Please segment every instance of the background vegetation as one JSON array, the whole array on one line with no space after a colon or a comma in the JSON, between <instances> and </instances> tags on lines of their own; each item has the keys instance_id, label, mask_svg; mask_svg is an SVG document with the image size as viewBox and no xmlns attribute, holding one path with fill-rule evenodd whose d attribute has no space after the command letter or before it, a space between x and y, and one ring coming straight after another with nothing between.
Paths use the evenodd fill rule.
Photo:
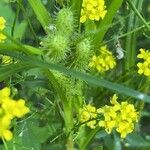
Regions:
<instances>
[{"instance_id":1,"label":"background vegetation","mask_svg":"<svg viewBox=\"0 0 150 150\"><path fill-rule=\"evenodd\" d=\"M137 56L140 48L150 49L150 0L106 0L107 10L107 16L102 20L97 22L87 21L84 25L79 22L82 0L69 0L71 1L59 0L0 0L0 16L3 16L7 22L5 32L7 39L5 43L0 43L0 54L13 57L12 63L4 64L1 58L0 71L0 88L7 86L11 87L13 96L16 98L21 97L27 100L27 103L30 108L30 113L23 119L14 121L12 127L14 139L4 144L1 140L0 149L29 150L52 150L65 149L72 150L72 145L74 145L74 149L105 150L130 150L134 149L141 150L150 150L150 126L149 128L150 113L149 78L138 74L136 65L138 61ZM46 59L43 48L40 43L45 41L49 33L49 29L54 24L57 14L63 7L69 7L75 17L74 28L74 33L69 46L74 50L74 45L84 38L90 38L95 51L102 45L107 44L115 56L122 55L122 59L116 59L117 65L115 69L103 74L73 67L70 68L71 60L75 53L70 53L73 55L68 55L66 60L55 63ZM81 103L91 103L98 108L107 104L110 98L116 92L120 99L127 100L135 105L141 113L141 117L139 122L136 126L135 132L128 135L126 139L122 140L115 132L109 135L103 130L86 128L82 129L77 120L77 112L72 113L72 107L79 109ZM62 100L72 98L71 103ZM120 51L118 53L118 43ZM81 100L82 96L84 96L84 100Z\"/></svg>"}]
</instances>

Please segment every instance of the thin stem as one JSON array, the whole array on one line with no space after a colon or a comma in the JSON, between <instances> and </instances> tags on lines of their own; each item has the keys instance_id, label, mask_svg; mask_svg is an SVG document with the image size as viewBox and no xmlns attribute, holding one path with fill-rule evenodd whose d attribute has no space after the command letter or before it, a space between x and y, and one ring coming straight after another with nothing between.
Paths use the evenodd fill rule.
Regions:
<instances>
[{"instance_id":1,"label":"thin stem","mask_svg":"<svg viewBox=\"0 0 150 150\"><path fill-rule=\"evenodd\" d=\"M125 66L125 70L129 70L130 69L132 65L131 63L132 57L132 53L131 55L132 51L131 47L132 45L132 35L134 34L131 34L126 37L125 48L126 53ZM128 20L126 21L128 22L127 27L127 32L130 31L132 31L134 24L134 15L135 14L131 15L130 16ZM131 13L132 11L133 10L130 10L130 15Z\"/></svg>"},{"instance_id":2,"label":"thin stem","mask_svg":"<svg viewBox=\"0 0 150 150\"><path fill-rule=\"evenodd\" d=\"M11 35L13 38L14 34L14 30L16 25L17 19L19 14L20 8L17 2L17 9L13 23L13 25L11 31Z\"/></svg>"},{"instance_id":3,"label":"thin stem","mask_svg":"<svg viewBox=\"0 0 150 150\"><path fill-rule=\"evenodd\" d=\"M134 4L132 4L134 3L129 0L127 0L127 1L131 8L135 13L137 16L149 30L150 28L150 26L149 25L142 16L136 8Z\"/></svg>"},{"instance_id":4,"label":"thin stem","mask_svg":"<svg viewBox=\"0 0 150 150\"><path fill-rule=\"evenodd\" d=\"M9 150L7 144L4 139L3 137L2 140L4 144L5 150Z\"/></svg>"},{"instance_id":5,"label":"thin stem","mask_svg":"<svg viewBox=\"0 0 150 150\"><path fill-rule=\"evenodd\" d=\"M133 30L123 34L117 37L118 39L123 38L135 32L137 32L145 28L145 25L143 25L135 29L133 29ZM99 45L103 45L113 41L117 39L115 38L113 38L107 41L105 41ZM150 22L147 23L150 25Z\"/></svg>"}]
</instances>

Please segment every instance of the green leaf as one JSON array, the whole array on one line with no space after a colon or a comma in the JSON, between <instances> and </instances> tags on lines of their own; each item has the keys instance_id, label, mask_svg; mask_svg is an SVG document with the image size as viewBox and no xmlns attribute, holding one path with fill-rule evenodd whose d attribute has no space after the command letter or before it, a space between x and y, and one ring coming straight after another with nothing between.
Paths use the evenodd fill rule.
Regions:
<instances>
[{"instance_id":1,"label":"green leaf","mask_svg":"<svg viewBox=\"0 0 150 150\"><path fill-rule=\"evenodd\" d=\"M21 45L25 48L22 48L16 44L14 43L15 44L9 43L0 43L0 52L2 50L6 50L11 52L15 51L24 52L27 54L32 54L41 55L43 53L42 50L39 49L31 46L29 45Z\"/></svg>"},{"instance_id":2,"label":"green leaf","mask_svg":"<svg viewBox=\"0 0 150 150\"><path fill-rule=\"evenodd\" d=\"M150 150L150 141L145 139L141 136L135 133L131 133L133 134L128 135L125 142L125 146L129 147L140 148L148 147Z\"/></svg>"},{"instance_id":3,"label":"green leaf","mask_svg":"<svg viewBox=\"0 0 150 150\"><path fill-rule=\"evenodd\" d=\"M113 143L114 147L113 150L122 150L121 144L119 136L115 133L114 134L114 145Z\"/></svg>"},{"instance_id":4,"label":"green leaf","mask_svg":"<svg viewBox=\"0 0 150 150\"><path fill-rule=\"evenodd\" d=\"M118 93L123 94L127 96L129 96L142 101L150 103L150 96L149 96L145 94L130 88L126 87L126 86L111 82L107 80L95 77L82 73L76 71L71 69L68 69L63 66L58 65L42 61L35 57L25 56L14 53L11 53L7 51L0 50L1 55L2 54L9 55L15 58L22 60L25 64L30 64L33 68L33 66L38 67L40 67L42 69L50 69L59 71L65 74L65 75L69 75L87 82L94 85L108 89Z\"/></svg>"},{"instance_id":5,"label":"green leaf","mask_svg":"<svg viewBox=\"0 0 150 150\"><path fill-rule=\"evenodd\" d=\"M89 128L85 126L81 126L79 129L78 134L78 145L80 150L85 150L88 145L98 131L99 130L98 126L96 129L92 129L92 130ZM103 134L103 131L100 131L100 134L102 132Z\"/></svg>"},{"instance_id":6,"label":"green leaf","mask_svg":"<svg viewBox=\"0 0 150 150\"><path fill-rule=\"evenodd\" d=\"M112 0L110 5L107 10L106 16L104 18L100 23L97 29L99 31L94 35L94 39L93 41L95 45L96 43L96 46L99 42L99 45L102 41L104 37L104 36L106 33L109 27L112 22L113 18L121 5L123 1L124 0Z\"/></svg>"},{"instance_id":7,"label":"green leaf","mask_svg":"<svg viewBox=\"0 0 150 150\"><path fill-rule=\"evenodd\" d=\"M22 64L20 63L18 64L12 64L1 67L0 68L0 81L4 81L2 80L6 79L12 75L21 71L23 71L32 67L26 64Z\"/></svg>"},{"instance_id":8,"label":"green leaf","mask_svg":"<svg viewBox=\"0 0 150 150\"><path fill-rule=\"evenodd\" d=\"M30 5L34 11L37 17L37 18L41 24L44 30L46 30L46 27L49 26L51 19L50 15L42 3L41 0L28 0L28 1Z\"/></svg>"}]
</instances>

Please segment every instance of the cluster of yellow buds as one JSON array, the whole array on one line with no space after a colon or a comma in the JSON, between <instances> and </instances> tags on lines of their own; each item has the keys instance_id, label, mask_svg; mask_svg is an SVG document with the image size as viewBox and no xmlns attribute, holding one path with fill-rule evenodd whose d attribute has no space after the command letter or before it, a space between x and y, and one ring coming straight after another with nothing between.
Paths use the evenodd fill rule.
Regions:
<instances>
[{"instance_id":1,"label":"cluster of yellow buds","mask_svg":"<svg viewBox=\"0 0 150 150\"><path fill-rule=\"evenodd\" d=\"M113 129L117 129L116 130L119 134L120 132L121 138L124 138L130 133L134 130L135 121L136 123L138 120L139 114L136 110L133 104L129 104L128 102L123 102L119 103L117 102L118 96L117 98L116 94L112 97L111 102L112 106L105 105L104 107L96 109L94 106L88 105L83 107L80 112L80 122L84 123L85 122L87 126L88 126L93 129L94 128L97 126L104 127L106 132L109 134L111 133Z\"/></svg>"},{"instance_id":2,"label":"cluster of yellow buds","mask_svg":"<svg viewBox=\"0 0 150 150\"><path fill-rule=\"evenodd\" d=\"M83 23L88 19L98 21L101 19L99 18L103 19L107 12L105 4L105 1L103 0L83 0L81 12L81 15L80 22Z\"/></svg>"},{"instance_id":3,"label":"cluster of yellow buds","mask_svg":"<svg viewBox=\"0 0 150 150\"><path fill-rule=\"evenodd\" d=\"M17 118L15 117L19 118L22 118L25 114L29 112L29 108L25 106L25 100L21 99L17 100L17 101L12 99L10 96L10 88L6 87L1 90L0 91L0 137L8 141L12 139L13 136L11 130L10 132L10 127L12 119Z\"/></svg>"},{"instance_id":4,"label":"cluster of yellow buds","mask_svg":"<svg viewBox=\"0 0 150 150\"><path fill-rule=\"evenodd\" d=\"M144 60L144 62L139 62L137 65L139 69L138 70L139 75L140 74L144 74L146 76L150 76L150 51L148 50L146 50L142 48L138 51L140 51L140 54L137 55L137 57Z\"/></svg>"},{"instance_id":5,"label":"cluster of yellow buds","mask_svg":"<svg viewBox=\"0 0 150 150\"><path fill-rule=\"evenodd\" d=\"M6 21L3 17L0 17L0 39L0 43L3 43L5 41L6 37L3 33L1 33L1 31L3 31L5 29L5 25Z\"/></svg>"},{"instance_id":6,"label":"cluster of yellow buds","mask_svg":"<svg viewBox=\"0 0 150 150\"><path fill-rule=\"evenodd\" d=\"M112 52L109 51L106 45L104 47L103 45L100 49L100 55L96 56L94 55L92 58L91 62L89 63L89 67L91 68L95 68L98 72L102 73L109 70L114 68L116 66L116 62L115 58L112 53Z\"/></svg>"},{"instance_id":7,"label":"cluster of yellow buds","mask_svg":"<svg viewBox=\"0 0 150 150\"><path fill-rule=\"evenodd\" d=\"M89 104L87 105L86 105L82 108L81 108L79 112L80 112L79 115L80 118L79 119L81 123L86 123L87 126L93 129L94 128L95 128L96 123L97 123L95 119L96 117L97 119L97 112L95 107Z\"/></svg>"}]
</instances>

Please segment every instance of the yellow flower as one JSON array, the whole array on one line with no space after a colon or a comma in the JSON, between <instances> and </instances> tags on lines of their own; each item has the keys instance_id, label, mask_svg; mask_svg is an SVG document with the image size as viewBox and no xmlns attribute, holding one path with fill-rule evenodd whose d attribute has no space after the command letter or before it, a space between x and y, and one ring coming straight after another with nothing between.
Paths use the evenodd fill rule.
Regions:
<instances>
[{"instance_id":1,"label":"yellow flower","mask_svg":"<svg viewBox=\"0 0 150 150\"><path fill-rule=\"evenodd\" d=\"M5 27L6 20L2 17L0 17L0 30L2 31Z\"/></svg>"},{"instance_id":2,"label":"yellow flower","mask_svg":"<svg viewBox=\"0 0 150 150\"><path fill-rule=\"evenodd\" d=\"M144 60L143 62L139 62L137 65L138 69L138 73L140 74L144 74L146 76L150 76L150 54L149 50L141 49L140 50L140 54L137 55L137 57Z\"/></svg>"},{"instance_id":3,"label":"yellow flower","mask_svg":"<svg viewBox=\"0 0 150 150\"><path fill-rule=\"evenodd\" d=\"M79 121L82 123L87 122L86 125L93 129L94 127L95 129L96 122L97 121L92 119L95 119L97 116L97 111L95 107L89 104L84 106L82 106L84 107L80 109L79 117Z\"/></svg>"},{"instance_id":4,"label":"yellow flower","mask_svg":"<svg viewBox=\"0 0 150 150\"><path fill-rule=\"evenodd\" d=\"M113 129L117 129L115 130L120 133L122 139L123 138L124 138L130 133L134 130L134 123L138 121L138 117L139 113L137 112L136 111L133 104L129 104L128 102L121 102L121 104L117 102L117 98L116 94L112 97L111 102L111 104L114 106L109 106L107 105L102 108L100 108L96 111L100 114L103 114L104 118L105 119L98 122L100 123L98 123L100 127L104 127L107 133L109 134L111 133Z\"/></svg>"},{"instance_id":5,"label":"yellow flower","mask_svg":"<svg viewBox=\"0 0 150 150\"><path fill-rule=\"evenodd\" d=\"M141 53L136 56L141 59L148 60L149 57L150 59L150 54L149 50L146 50L142 48L139 50L140 52Z\"/></svg>"},{"instance_id":6,"label":"yellow flower","mask_svg":"<svg viewBox=\"0 0 150 150\"><path fill-rule=\"evenodd\" d=\"M19 99L21 100L16 101L15 107L13 111L13 115L19 118L23 117L25 114L29 112L29 108L25 106L25 101L23 99Z\"/></svg>"},{"instance_id":7,"label":"yellow flower","mask_svg":"<svg viewBox=\"0 0 150 150\"><path fill-rule=\"evenodd\" d=\"M5 24L6 22L4 18L2 17L0 17L0 39L0 43L3 43L5 41L6 37L2 32L1 34L1 31L5 28Z\"/></svg>"},{"instance_id":8,"label":"yellow flower","mask_svg":"<svg viewBox=\"0 0 150 150\"><path fill-rule=\"evenodd\" d=\"M127 134L131 133L134 129L134 127L133 123L125 122L127 121L124 121L120 122L117 129L115 130L121 134L121 138L125 138L127 135Z\"/></svg>"},{"instance_id":9,"label":"yellow flower","mask_svg":"<svg viewBox=\"0 0 150 150\"><path fill-rule=\"evenodd\" d=\"M13 135L11 131L9 130L4 130L2 134L2 137L6 139L8 141L10 141L12 139Z\"/></svg>"},{"instance_id":10,"label":"yellow flower","mask_svg":"<svg viewBox=\"0 0 150 150\"><path fill-rule=\"evenodd\" d=\"M100 49L100 55L98 56L93 55L95 56L93 56L91 62L89 63L89 67L94 68L99 72L102 73L109 70L114 68L116 66L116 62L114 57L112 53L112 52L109 51L107 47L108 46L102 46Z\"/></svg>"},{"instance_id":11,"label":"yellow flower","mask_svg":"<svg viewBox=\"0 0 150 150\"><path fill-rule=\"evenodd\" d=\"M10 92L11 94L10 88L7 88L7 87L0 90L0 137L5 139L7 140L11 140L13 136L11 131L9 130L10 128L11 123L12 119L16 117L19 118L23 117L25 114L29 112L29 108L25 106L25 101L23 99L17 100L19 101L13 100L10 96Z\"/></svg>"},{"instance_id":12,"label":"yellow flower","mask_svg":"<svg viewBox=\"0 0 150 150\"><path fill-rule=\"evenodd\" d=\"M4 43L4 42L6 38L6 36L4 34L0 33L0 43Z\"/></svg>"},{"instance_id":13,"label":"yellow flower","mask_svg":"<svg viewBox=\"0 0 150 150\"><path fill-rule=\"evenodd\" d=\"M93 129L97 126L95 126L97 122L95 121L97 120L93 120L88 122L87 121L87 126L91 128L92 129Z\"/></svg>"},{"instance_id":14,"label":"yellow flower","mask_svg":"<svg viewBox=\"0 0 150 150\"><path fill-rule=\"evenodd\" d=\"M109 134L111 133L113 128L116 126L116 122L113 120L109 120L111 121L99 121L99 123L98 123L100 127L105 127L106 132Z\"/></svg>"},{"instance_id":15,"label":"yellow flower","mask_svg":"<svg viewBox=\"0 0 150 150\"><path fill-rule=\"evenodd\" d=\"M7 98L7 100L10 95L10 88L5 87L5 89L4 87L1 91L0 89L0 105L4 100L5 102L6 97Z\"/></svg>"},{"instance_id":16,"label":"yellow flower","mask_svg":"<svg viewBox=\"0 0 150 150\"><path fill-rule=\"evenodd\" d=\"M89 19L91 20L100 21L98 20L103 19L107 12L105 4L105 1L103 0L83 0L81 12L80 22L83 23L87 20Z\"/></svg>"}]
</instances>

